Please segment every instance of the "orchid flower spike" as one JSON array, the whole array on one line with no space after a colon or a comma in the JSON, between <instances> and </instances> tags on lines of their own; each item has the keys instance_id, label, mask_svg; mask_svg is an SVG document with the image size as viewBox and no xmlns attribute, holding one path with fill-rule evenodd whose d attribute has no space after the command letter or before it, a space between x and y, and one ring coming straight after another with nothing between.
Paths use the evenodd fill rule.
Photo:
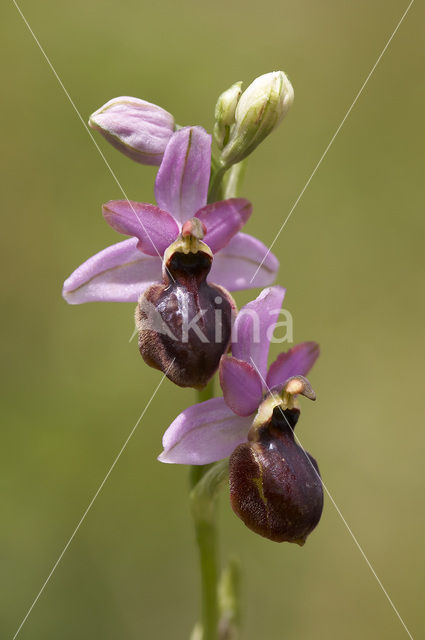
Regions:
<instances>
[{"instance_id":1,"label":"orchid flower spike","mask_svg":"<svg viewBox=\"0 0 425 640\"><path fill-rule=\"evenodd\" d=\"M138 98L124 96L110 100L91 115L89 121L89 126L101 133L109 143L128 157L142 164L159 166L162 160L165 149L175 129L175 122L172 115L160 107Z\"/></svg>"},{"instance_id":2,"label":"orchid flower spike","mask_svg":"<svg viewBox=\"0 0 425 640\"><path fill-rule=\"evenodd\" d=\"M211 399L192 406L182 412L173 422L163 436L163 451L159 457L161 462L188 464L206 464L228 457L240 443L247 442L251 427L264 399L281 397L283 403L285 387L286 394L293 397L302 392L305 387L292 383L286 388L289 379L295 376L306 376L319 355L319 345L314 342L304 342L279 355L268 369L267 365L269 348L285 293L283 287L275 286L263 290L259 296L240 310L234 325L231 357L223 356L220 363L220 382L224 397ZM293 401L288 407L295 408Z\"/></svg>"},{"instance_id":3,"label":"orchid flower spike","mask_svg":"<svg viewBox=\"0 0 425 640\"><path fill-rule=\"evenodd\" d=\"M274 281L278 268L278 259L268 251L264 244L252 236L239 232L251 213L251 204L246 199L234 198L207 205L207 193L210 174L210 156L211 138L202 127L185 127L174 133L167 146L155 181L155 195L159 206L129 201L111 201L103 206L104 219L116 230L132 238L108 247L90 258L74 271L64 284L63 295L68 303L75 304L98 301L137 302L142 292L153 284L162 282L163 257L166 250L178 237L186 221L196 216L205 226L206 232L203 240L215 256L209 276L210 280L230 291L267 286Z\"/></svg>"}]
</instances>

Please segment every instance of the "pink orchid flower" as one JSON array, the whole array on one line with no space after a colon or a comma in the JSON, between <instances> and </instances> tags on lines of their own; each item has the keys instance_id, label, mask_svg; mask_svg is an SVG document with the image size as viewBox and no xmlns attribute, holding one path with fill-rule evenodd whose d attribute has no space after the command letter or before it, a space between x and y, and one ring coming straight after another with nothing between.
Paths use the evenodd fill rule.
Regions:
<instances>
[{"instance_id":1,"label":"pink orchid flower","mask_svg":"<svg viewBox=\"0 0 425 640\"><path fill-rule=\"evenodd\" d=\"M290 377L305 376L318 358L320 348L316 342L304 342L279 355L271 365L267 367L269 348L286 290L279 286L264 289L259 296L240 310L234 325L232 349L232 356L222 356L220 364L220 382L224 397L214 398L192 406L182 412L173 422L163 436L163 451L158 459L163 462L197 465L206 464L228 457L240 443L245 442L257 411L265 396L271 391L280 391Z\"/></svg>"},{"instance_id":2,"label":"pink orchid flower","mask_svg":"<svg viewBox=\"0 0 425 640\"><path fill-rule=\"evenodd\" d=\"M155 183L155 194L158 205L126 201L111 201L104 205L103 214L106 220L114 229L131 238L109 247L90 258L74 271L64 284L63 297L71 304L100 301L137 302L142 292L153 284L162 281L162 265L164 252L180 234L184 223L194 217L200 219L206 230L204 241L215 254L209 280L231 291L268 286L274 281L278 268L278 260L258 239L239 231L250 216L252 209L250 202L242 198L233 198L207 205L207 197L211 165L211 138L202 127L184 127L172 134L165 150Z\"/></svg>"}]
</instances>

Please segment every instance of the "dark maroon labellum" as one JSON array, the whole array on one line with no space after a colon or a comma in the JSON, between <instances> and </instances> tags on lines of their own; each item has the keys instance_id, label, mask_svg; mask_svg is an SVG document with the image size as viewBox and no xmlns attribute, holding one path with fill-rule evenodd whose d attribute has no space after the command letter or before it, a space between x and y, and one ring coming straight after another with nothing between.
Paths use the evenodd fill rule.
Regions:
<instances>
[{"instance_id":1,"label":"dark maroon labellum","mask_svg":"<svg viewBox=\"0 0 425 640\"><path fill-rule=\"evenodd\" d=\"M294 542L302 545L320 520L323 506L323 489L316 461L296 443L293 432L299 416L299 410L275 407L271 418L268 423L258 429L255 441L243 443L237 447L230 457L230 491L232 508L248 527L258 534L277 542Z\"/></svg>"},{"instance_id":2,"label":"dark maroon labellum","mask_svg":"<svg viewBox=\"0 0 425 640\"><path fill-rule=\"evenodd\" d=\"M202 388L210 379L218 367L221 356L227 351L230 343L234 303L229 293L221 287L205 282L211 267L212 257L206 251L200 250L194 253L175 251L168 260L163 284L153 285L146 290L139 301L136 311L136 322L139 332L139 347L141 355L147 364L163 371L171 381L182 387Z\"/></svg>"}]
</instances>

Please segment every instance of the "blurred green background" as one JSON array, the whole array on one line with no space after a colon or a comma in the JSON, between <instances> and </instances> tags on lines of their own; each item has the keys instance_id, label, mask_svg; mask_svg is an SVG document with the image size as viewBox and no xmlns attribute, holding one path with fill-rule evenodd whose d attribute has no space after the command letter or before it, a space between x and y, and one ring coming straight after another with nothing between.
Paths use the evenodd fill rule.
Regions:
<instances>
[{"instance_id":1,"label":"blurred green background","mask_svg":"<svg viewBox=\"0 0 425 640\"><path fill-rule=\"evenodd\" d=\"M311 376L319 402L304 403L298 434L305 447L318 459L325 483L415 637L424 629L424 415L422 381L424 350L424 89L423 5L415 3L275 246L281 265L279 282L287 287L286 306L294 316L294 341L316 339L323 353ZM61 298L61 283L81 261L120 238L102 221L100 204L122 195L10 0L1 7L2 147L2 358L4 366L0 463L2 523L0 529L0 637L11 638L161 377L142 363L135 342L131 343L133 304L97 304L69 307ZM254 214L246 230L270 244L406 7L407 1L291 1L141 2L22 0L23 11L84 118L113 96L134 95L159 104L173 113L180 124L200 124L211 130L215 97L233 82L279 68L287 71L295 87L295 103L283 125L251 158L243 194L254 202ZM95 638L104 640L187 639L199 610L197 565L187 501L187 468L158 464L162 431L195 396L164 383L20 634L21 640ZM274 544L254 535L233 515L224 491L220 503L221 545L224 559L237 550L243 565L244 639L290 640L403 638L408 637L328 498L321 523L304 548ZM130 199L152 201L155 170L132 163L97 137L100 144ZM241 304L258 293L250 292L235 296Z\"/></svg>"}]
</instances>

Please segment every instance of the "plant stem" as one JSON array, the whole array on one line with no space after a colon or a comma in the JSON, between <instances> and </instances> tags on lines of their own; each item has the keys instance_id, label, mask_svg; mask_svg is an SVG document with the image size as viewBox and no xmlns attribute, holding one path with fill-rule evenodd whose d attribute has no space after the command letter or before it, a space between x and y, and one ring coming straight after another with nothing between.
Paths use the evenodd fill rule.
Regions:
<instances>
[{"instance_id":1,"label":"plant stem","mask_svg":"<svg viewBox=\"0 0 425 640\"><path fill-rule=\"evenodd\" d=\"M242 182L244 178L246 169L246 160L242 160L242 161L232 166L224 178L224 184L222 188L223 195L223 199L238 197L240 193Z\"/></svg>"},{"instance_id":2,"label":"plant stem","mask_svg":"<svg viewBox=\"0 0 425 640\"><path fill-rule=\"evenodd\" d=\"M201 612L202 640L218 640L218 622L219 618L218 603L218 553L216 519L216 508L214 496L204 496L208 503L204 509L199 509L196 504L192 510L196 539L198 547L201 578ZM193 465L190 472L191 497L194 497L195 488L213 465ZM202 402L214 396L214 383L212 379L203 390L197 392L198 402Z\"/></svg>"},{"instance_id":3,"label":"plant stem","mask_svg":"<svg viewBox=\"0 0 425 640\"><path fill-rule=\"evenodd\" d=\"M217 640L218 635L218 602L217 593L218 571L218 557L216 528L214 522L198 521L195 525L196 536L199 552L201 575L202 607L201 605L201 621L203 633L202 640Z\"/></svg>"},{"instance_id":4,"label":"plant stem","mask_svg":"<svg viewBox=\"0 0 425 640\"><path fill-rule=\"evenodd\" d=\"M226 172L226 167L219 165L212 173L210 181L208 196L208 204L222 199L222 184L223 178Z\"/></svg>"}]
</instances>

